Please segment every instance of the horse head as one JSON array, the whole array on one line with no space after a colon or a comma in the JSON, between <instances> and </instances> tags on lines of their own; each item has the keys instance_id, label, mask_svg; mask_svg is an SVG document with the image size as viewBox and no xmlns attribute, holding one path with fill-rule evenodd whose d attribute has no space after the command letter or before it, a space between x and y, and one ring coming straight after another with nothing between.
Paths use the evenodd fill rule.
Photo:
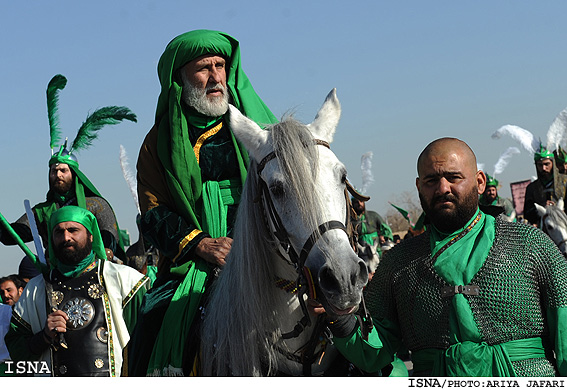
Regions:
<instances>
[{"instance_id":1,"label":"horse head","mask_svg":"<svg viewBox=\"0 0 567 390\"><path fill-rule=\"evenodd\" d=\"M309 284L313 281L316 298L328 311L340 315L355 311L362 298L362 290L368 279L368 271L365 262L357 256L350 244L345 225L350 221L346 188L346 168L330 149L329 145L332 141L340 116L340 105L334 88L328 95L312 124L304 125L290 117L264 131L256 123L242 115L236 108L230 106L230 126L235 135L248 151L252 161L249 175L257 175L261 190L258 195L259 206L263 207L267 222L266 229L271 232L270 236L288 261L282 265L288 268L291 262L300 274L304 269L307 275L304 280ZM287 272L280 267L279 272Z\"/></svg>"},{"instance_id":2,"label":"horse head","mask_svg":"<svg viewBox=\"0 0 567 390\"><path fill-rule=\"evenodd\" d=\"M358 256L365 261L368 269L369 275L374 273L379 263L380 259L377 250L379 244L377 240L374 240L372 245L365 242L364 244L356 243Z\"/></svg>"},{"instance_id":3,"label":"horse head","mask_svg":"<svg viewBox=\"0 0 567 390\"><path fill-rule=\"evenodd\" d=\"M567 216L564 211L564 201L561 197L555 205L548 205L544 207L536 203L535 206L538 213L541 219L541 227L544 232L547 233L556 244L563 255L567 257Z\"/></svg>"}]
</instances>

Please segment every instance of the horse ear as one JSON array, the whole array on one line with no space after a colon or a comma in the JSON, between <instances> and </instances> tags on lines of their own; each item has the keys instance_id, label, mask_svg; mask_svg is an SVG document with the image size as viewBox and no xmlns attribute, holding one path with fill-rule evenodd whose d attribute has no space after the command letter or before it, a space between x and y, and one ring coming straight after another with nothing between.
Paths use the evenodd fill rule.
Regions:
<instances>
[{"instance_id":1,"label":"horse ear","mask_svg":"<svg viewBox=\"0 0 567 390\"><path fill-rule=\"evenodd\" d=\"M546 208L536 203L533 205L535 205L537 212L540 217L543 217L546 213Z\"/></svg>"},{"instance_id":2,"label":"horse ear","mask_svg":"<svg viewBox=\"0 0 567 390\"><path fill-rule=\"evenodd\" d=\"M317 114L313 122L307 126L315 136L328 142L331 143L341 115L341 107L336 94L336 88L333 88L327 96L321 108Z\"/></svg>"},{"instance_id":3,"label":"horse ear","mask_svg":"<svg viewBox=\"0 0 567 390\"><path fill-rule=\"evenodd\" d=\"M564 202L563 198L560 198L557 203L557 207L562 210L564 209Z\"/></svg>"},{"instance_id":4,"label":"horse ear","mask_svg":"<svg viewBox=\"0 0 567 390\"><path fill-rule=\"evenodd\" d=\"M242 114L237 108L232 105L229 105L229 125L236 138L242 143L247 150L250 156L257 161L259 161L260 152L262 148L267 142L269 132L261 129L256 123Z\"/></svg>"}]
</instances>

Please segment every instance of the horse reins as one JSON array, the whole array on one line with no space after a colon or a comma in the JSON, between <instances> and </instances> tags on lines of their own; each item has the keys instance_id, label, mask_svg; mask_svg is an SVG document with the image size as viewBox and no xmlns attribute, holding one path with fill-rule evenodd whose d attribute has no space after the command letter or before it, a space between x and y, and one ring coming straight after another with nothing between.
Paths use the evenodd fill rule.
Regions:
<instances>
[{"instance_id":1,"label":"horse reins","mask_svg":"<svg viewBox=\"0 0 567 390\"><path fill-rule=\"evenodd\" d=\"M262 179L261 174L267 163L276 158L277 154L273 151L260 161L257 168L260 190L254 202L258 203L262 198L266 207L260 207L269 230L287 256L289 260L278 250L275 252L287 262L295 267L298 277L296 283L296 292L303 315L292 331L282 334L282 339L289 339L298 337L306 327L311 325L309 313L303 295L309 291L311 275L309 270L305 266L305 262L311 250L321 236L329 230L338 229L345 231L353 249L356 253L356 232L352 225L351 218L354 212L348 193L350 193L353 197L366 202L369 198L357 192L347 180L345 189L346 207L346 217L345 223L335 220L328 221L319 225L306 241L298 254L291 244L289 236L273 203L267 183ZM310 372L310 366L313 361L313 356L301 360L304 367L304 373ZM313 139L315 144L331 149L329 143L319 139ZM362 296L362 306L365 317L369 317L364 303L364 299ZM318 334L321 330L319 324L315 330ZM312 352L314 347L307 348ZM322 323L319 318L318 324ZM312 335L311 340L315 339Z\"/></svg>"}]
</instances>

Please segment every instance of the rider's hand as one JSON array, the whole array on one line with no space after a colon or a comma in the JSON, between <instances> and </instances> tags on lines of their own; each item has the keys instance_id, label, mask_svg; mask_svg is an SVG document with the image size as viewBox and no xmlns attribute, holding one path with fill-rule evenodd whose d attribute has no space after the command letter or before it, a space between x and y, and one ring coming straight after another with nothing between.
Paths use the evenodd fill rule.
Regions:
<instances>
[{"instance_id":1,"label":"rider's hand","mask_svg":"<svg viewBox=\"0 0 567 390\"><path fill-rule=\"evenodd\" d=\"M209 238L208 237L202 239L199 243L195 249L195 254L212 264L218 266L223 266L226 264L225 260L231 248L233 240L229 237Z\"/></svg>"}]
</instances>

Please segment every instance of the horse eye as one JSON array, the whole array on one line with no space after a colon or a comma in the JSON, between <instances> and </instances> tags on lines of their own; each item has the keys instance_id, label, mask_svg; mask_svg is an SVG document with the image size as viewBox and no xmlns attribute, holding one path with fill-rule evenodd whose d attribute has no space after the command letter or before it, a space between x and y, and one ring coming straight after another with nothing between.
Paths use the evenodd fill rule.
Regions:
<instances>
[{"instance_id":1,"label":"horse eye","mask_svg":"<svg viewBox=\"0 0 567 390\"><path fill-rule=\"evenodd\" d=\"M274 197L278 198L279 197L283 197L285 193L283 183L278 181L269 186L270 191Z\"/></svg>"}]
</instances>

